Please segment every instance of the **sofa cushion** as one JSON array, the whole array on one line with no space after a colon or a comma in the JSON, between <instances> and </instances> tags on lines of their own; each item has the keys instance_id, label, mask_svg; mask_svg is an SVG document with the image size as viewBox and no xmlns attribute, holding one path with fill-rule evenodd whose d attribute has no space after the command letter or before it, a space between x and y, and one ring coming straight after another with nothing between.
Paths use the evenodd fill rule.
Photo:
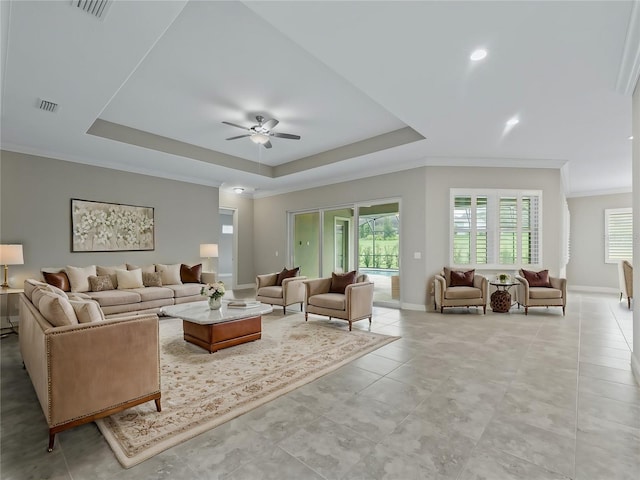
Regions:
<instances>
[{"instance_id":1,"label":"sofa cushion","mask_svg":"<svg viewBox=\"0 0 640 480\"><path fill-rule=\"evenodd\" d=\"M174 293L174 298L200 295L202 285L193 283L172 285L164 285L164 281L163 283L164 287L171 289Z\"/></svg>"},{"instance_id":2,"label":"sofa cushion","mask_svg":"<svg viewBox=\"0 0 640 480\"><path fill-rule=\"evenodd\" d=\"M180 268L181 264L166 265L162 264L156 264L156 270L161 273L161 277L163 285L179 285L183 283L180 276Z\"/></svg>"},{"instance_id":3,"label":"sofa cushion","mask_svg":"<svg viewBox=\"0 0 640 480\"><path fill-rule=\"evenodd\" d=\"M131 270L132 271L119 270L117 271L118 283L118 290L142 288L144 286L142 278L142 273L141 269Z\"/></svg>"},{"instance_id":4,"label":"sofa cushion","mask_svg":"<svg viewBox=\"0 0 640 480\"><path fill-rule=\"evenodd\" d=\"M130 291L140 294L141 301L151 301L161 299L170 299L174 297L174 293L171 289L163 287L145 287L132 289Z\"/></svg>"},{"instance_id":5,"label":"sofa cushion","mask_svg":"<svg viewBox=\"0 0 640 480\"><path fill-rule=\"evenodd\" d=\"M330 289L330 293L335 293L344 294L346 289L347 285L355 283L357 275L356 270L341 274L332 273L332 276Z\"/></svg>"},{"instance_id":6,"label":"sofa cushion","mask_svg":"<svg viewBox=\"0 0 640 480\"><path fill-rule=\"evenodd\" d=\"M454 287L457 286L463 286L474 287L474 280L475 270L473 269L465 272L454 270L450 270L450 279L451 281L450 286Z\"/></svg>"},{"instance_id":7,"label":"sofa cushion","mask_svg":"<svg viewBox=\"0 0 640 480\"><path fill-rule=\"evenodd\" d=\"M272 298L283 298L283 286L268 286L266 287L262 287L256 292L257 296L262 296Z\"/></svg>"},{"instance_id":8,"label":"sofa cushion","mask_svg":"<svg viewBox=\"0 0 640 480\"><path fill-rule=\"evenodd\" d=\"M70 290L73 292L86 292L90 291L89 276L94 276L97 274L95 265L84 267L67 266L65 270L70 282Z\"/></svg>"},{"instance_id":9,"label":"sofa cushion","mask_svg":"<svg viewBox=\"0 0 640 480\"><path fill-rule=\"evenodd\" d=\"M561 290L548 287L530 287L529 292L529 297L532 299L548 299L552 298L557 299L562 298L562 292Z\"/></svg>"},{"instance_id":10,"label":"sofa cushion","mask_svg":"<svg viewBox=\"0 0 640 480\"><path fill-rule=\"evenodd\" d=\"M161 274L158 272L148 273L143 271L142 274L143 285L146 287L161 287L162 285Z\"/></svg>"},{"instance_id":11,"label":"sofa cushion","mask_svg":"<svg viewBox=\"0 0 640 480\"><path fill-rule=\"evenodd\" d=\"M72 307L68 299L50 292L45 292L39 302L39 310L43 317L51 324L58 327L68 325L78 324L78 320Z\"/></svg>"},{"instance_id":12,"label":"sofa cushion","mask_svg":"<svg viewBox=\"0 0 640 480\"><path fill-rule=\"evenodd\" d=\"M346 298L344 294L334 293L328 293L324 294L320 294L312 296L308 299L308 304L324 308L339 310L345 310L346 306Z\"/></svg>"},{"instance_id":13,"label":"sofa cushion","mask_svg":"<svg viewBox=\"0 0 640 480\"><path fill-rule=\"evenodd\" d=\"M23 284L24 292L28 299L33 302L32 296L35 289L39 287L43 287L47 286L47 283L42 282L32 279L26 279ZM33 304L37 307L37 305Z\"/></svg>"},{"instance_id":14,"label":"sofa cushion","mask_svg":"<svg viewBox=\"0 0 640 480\"><path fill-rule=\"evenodd\" d=\"M478 288L465 286L459 286L455 287L447 288L445 292L445 299L473 299L482 297L482 290Z\"/></svg>"},{"instance_id":15,"label":"sofa cushion","mask_svg":"<svg viewBox=\"0 0 640 480\"><path fill-rule=\"evenodd\" d=\"M114 288L117 288L118 286L116 271L119 270L127 270L127 264L122 264L120 265L104 267L106 266L96 266L96 271L98 276L109 275Z\"/></svg>"},{"instance_id":16,"label":"sofa cushion","mask_svg":"<svg viewBox=\"0 0 640 480\"><path fill-rule=\"evenodd\" d=\"M45 282L58 288L68 293L71 289L69 280L67 274L64 272L59 272L55 273L51 272L42 272Z\"/></svg>"},{"instance_id":17,"label":"sofa cushion","mask_svg":"<svg viewBox=\"0 0 640 480\"><path fill-rule=\"evenodd\" d=\"M128 270L132 270L141 269L143 273L155 273L156 271L155 265L141 266L132 265L127 263L126 265L127 269Z\"/></svg>"},{"instance_id":18,"label":"sofa cushion","mask_svg":"<svg viewBox=\"0 0 640 480\"><path fill-rule=\"evenodd\" d=\"M142 301L139 293L129 290L109 290L111 291L93 292L86 293L93 299L97 301L101 307L119 305L135 304Z\"/></svg>"},{"instance_id":19,"label":"sofa cushion","mask_svg":"<svg viewBox=\"0 0 640 480\"><path fill-rule=\"evenodd\" d=\"M299 272L300 268L301 267L297 267L289 270L285 268L280 272L279 272L276 278L276 286L281 286L284 279L291 278L297 276Z\"/></svg>"},{"instance_id":20,"label":"sofa cushion","mask_svg":"<svg viewBox=\"0 0 640 480\"><path fill-rule=\"evenodd\" d=\"M52 294L60 296L63 298L68 299L67 293L51 285L43 284L42 286L38 286L33 290L32 295L32 302L35 307L39 309L39 305L40 301L44 294Z\"/></svg>"},{"instance_id":21,"label":"sofa cushion","mask_svg":"<svg viewBox=\"0 0 640 480\"><path fill-rule=\"evenodd\" d=\"M181 263L180 270L180 276L182 283L201 283L202 264L198 264L191 267Z\"/></svg>"},{"instance_id":22,"label":"sofa cushion","mask_svg":"<svg viewBox=\"0 0 640 480\"><path fill-rule=\"evenodd\" d=\"M100 291L113 290L114 286L110 275L98 275L96 276L90 276L89 280L91 291L96 292Z\"/></svg>"},{"instance_id":23,"label":"sofa cushion","mask_svg":"<svg viewBox=\"0 0 640 480\"><path fill-rule=\"evenodd\" d=\"M543 270L538 272L530 271L523 269L521 271L524 277L528 282L530 287L547 287L551 288L551 282L550 284L549 274L548 270Z\"/></svg>"},{"instance_id":24,"label":"sofa cushion","mask_svg":"<svg viewBox=\"0 0 640 480\"><path fill-rule=\"evenodd\" d=\"M90 323L105 320L104 315L97 302L93 300L69 300L79 323Z\"/></svg>"}]
</instances>

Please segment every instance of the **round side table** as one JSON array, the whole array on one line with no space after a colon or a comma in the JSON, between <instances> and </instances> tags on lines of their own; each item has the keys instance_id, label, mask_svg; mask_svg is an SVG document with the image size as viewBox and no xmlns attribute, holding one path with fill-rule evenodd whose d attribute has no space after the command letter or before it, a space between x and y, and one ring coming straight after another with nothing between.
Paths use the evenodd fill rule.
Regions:
<instances>
[{"instance_id":1,"label":"round side table","mask_svg":"<svg viewBox=\"0 0 640 480\"><path fill-rule=\"evenodd\" d=\"M490 305L493 311L499 313L508 313L511 307L512 303L511 295L509 290L512 286L517 285L517 283L509 282L504 283L495 281L489 283L496 287L496 291L491 294L490 301Z\"/></svg>"}]
</instances>

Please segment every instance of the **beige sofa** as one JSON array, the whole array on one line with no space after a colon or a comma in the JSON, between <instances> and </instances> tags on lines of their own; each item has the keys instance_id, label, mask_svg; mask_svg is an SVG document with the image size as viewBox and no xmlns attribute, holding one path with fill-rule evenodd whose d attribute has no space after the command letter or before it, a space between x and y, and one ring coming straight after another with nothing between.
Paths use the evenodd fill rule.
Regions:
<instances>
[{"instance_id":1,"label":"beige sofa","mask_svg":"<svg viewBox=\"0 0 640 480\"><path fill-rule=\"evenodd\" d=\"M60 268L43 268L42 273L45 281L52 283L48 278L53 273L69 275L70 288L64 291L70 291L81 297L97 301L106 317L113 318L133 313L140 314L152 313L159 314L161 308L165 306L204 300L200 293L203 283L212 283L216 281L216 273L206 272L201 273L201 283L181 283L180 276L176 276L174 271L173 279L170 275L164 276L172 282L168 284L161 282L163 286L144 286L136 288L119 288L116 281L116 270L121 269L133 270L135 266L126 264L109 267L93 266L78 268L74 267ZM95 267L95 275L108 275L112 277L115 288L103 291L90 291L90 283L83 281L94 271L91 267ZM159 267L174 267L179 264L165 266L160 264L141 267L143 273L162 273L154 271ZM72 280L74 276L77 284L75 289ZM58 283L51 284L61 287Z\"/></svg>"},{"instance_id":2,"label":"beige sofa","mask_svg":"<svg viewBox=\"0 0 640 480\"><path fill-rule=\"evenodd\" d=\"M29 375L49 427L49 452L53 449L56 434L69 428L96 420L139 404L154 400L159 412L161 405L158 317L155 313L105 320L95 302L71 295L71 302L64 293L49 286L26 280L24 293L20 294L20 324L19 343L24 365Z\"/></svg>"}]
</instances>

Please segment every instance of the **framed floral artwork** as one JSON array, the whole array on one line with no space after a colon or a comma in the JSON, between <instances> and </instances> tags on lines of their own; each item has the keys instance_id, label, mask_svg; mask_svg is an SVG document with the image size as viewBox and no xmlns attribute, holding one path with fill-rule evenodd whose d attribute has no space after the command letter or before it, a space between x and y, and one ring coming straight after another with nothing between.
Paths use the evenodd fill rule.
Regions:
<instances>
[{"instance_id":1,"label":"framed floral artwork","mask_svg":"<svg viewBox=\"0 0 640 480\"><path fill-rule=\"evenodd\" d=\"M72 241L72 252L144 251L149 250L154 250L154 208L100 202L76 199L71 199Z\"/></svg>"}]
</instances>

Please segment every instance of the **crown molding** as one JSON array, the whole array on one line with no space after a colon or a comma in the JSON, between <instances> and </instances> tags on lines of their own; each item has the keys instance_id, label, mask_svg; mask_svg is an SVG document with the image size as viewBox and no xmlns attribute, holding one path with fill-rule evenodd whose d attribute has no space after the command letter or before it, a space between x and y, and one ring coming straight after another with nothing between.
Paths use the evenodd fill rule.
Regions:
<instances>
[{"instance_id":1,"label":"crown molding","mask_svg":"<svg viewBox=\"0 0 640 480\"><path fill-rule=\"evenodd\" d=\"M566 194L567 198L574 198L585 197L600 196L620 194L627 194L632 193L632 188L630 185L629 187L625 187L613 189L593 190L588 191L572 192Z\"/></svg>"},{"instance_id":2,"label":"crown molding","mask_svg":"<svg viewBox=\"0 0 640 480\"><path fill-rule=\"evenodd\" d=\"M640 75L640 1L634 0L632 6L629 23L626 36L625 43L620 65L616 87L617 91L622 94L632 96Z\"/></svg>"}]
</instances>

